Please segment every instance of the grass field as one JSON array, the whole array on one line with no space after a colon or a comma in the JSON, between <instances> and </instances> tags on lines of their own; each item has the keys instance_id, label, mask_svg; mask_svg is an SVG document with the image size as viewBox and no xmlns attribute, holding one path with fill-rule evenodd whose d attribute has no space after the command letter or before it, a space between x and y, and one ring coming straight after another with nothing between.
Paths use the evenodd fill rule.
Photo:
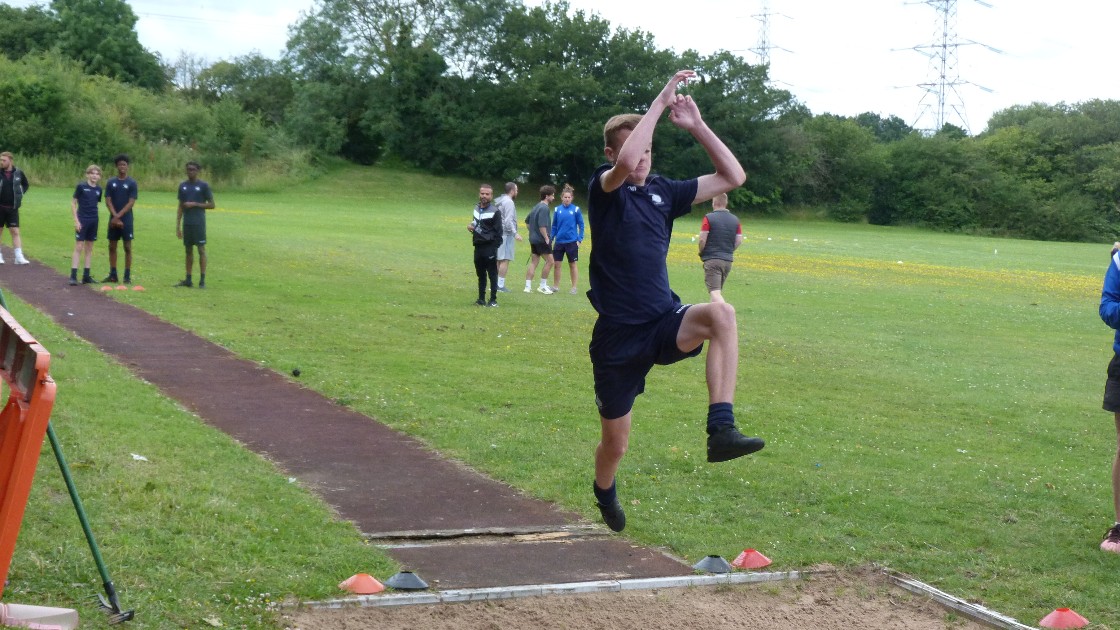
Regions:
<instances>
[{"instance_id":1,"label":"grass field","mask_svg":"<svg viewBox=\"0 0 1120 630\"><path fill-rule=\"evenodd\" d=\"M1109 247L979 238L896 228L752 219L724 295L738 310L741 347L737 413L745 431L767 438L768 447L756 456L716 466L705 463L703 360L656 369L635 408L634 434L617 483L629 517L626 535L692 559L758 547L783 570L822 563L886 565L1032 624L1056 607L1070 606L1100 626L1120 628L1112 581L1120 560L1096 548L1111 520L1109 470L1116 441L1112 418L1099 407L1112 335L1095 314ZM280 193L248 194L215 190L217 209L208 213L210 267L205 291L171 288L183 273L172 194L140 191L134 281L148 290L113 294L283 374L300 367L302 383L525 491L597 519L589 489L598 425L586 348L594 315L584 296L522 294L526 245L521 244L499 309L477 309L467 224L478 183L392 170L347 168ZM207 427L80 341L8 296L17 318L53 353L52 373L60 385L54 420L71 458L123 601L145 612L136 627L195 627L213 618L227 626L269 627L265 599L322 597L353 572L392 573L392 564L271 466ZM6 599L66 605L101 589L47 448L13 565ZM67 189L34 189L21 212L26 254L66 273L73 246ZM686 302L707 299L694 242L701 211L678 223L669 261L674 288ZM104 240L97 242L93 274L100 279L108 269ZM518 205L522 219L537 199L527 185ZM159 466L134 461L129 453L142 453ZM586 289L586 242L580 287Z\"/></svg>"}]
</instances>

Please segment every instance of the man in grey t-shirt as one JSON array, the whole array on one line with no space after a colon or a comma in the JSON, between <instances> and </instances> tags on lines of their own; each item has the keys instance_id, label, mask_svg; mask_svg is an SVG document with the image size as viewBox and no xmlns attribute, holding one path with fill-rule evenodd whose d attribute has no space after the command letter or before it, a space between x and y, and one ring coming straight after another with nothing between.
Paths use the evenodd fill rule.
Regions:
<instances>
[{"instance_id":1,"label":"man in grey t-shirt","mask_svg":"<svg viewBox=\"0 0 1120 630\"><path fill-rule=\"evenodd\" d=\"M550 185L540 187L540 202L535 206L526 219L529 235L529 241L531 249L531 258L527 269L524 291L529 294L532 290L532 282L535 276L537 267L542 257L545 262L537 291L547 295L553 293L548 284L548 278L553 265L553 259L551 245L551 210L550 205L555 197L555 188Z\"/></svg>"},{"instance_id":2,"label":"man in grey t-shirt","mask_svg":"<svg viewBox=\"0 0 1120 630\"><path fill-rule=\"evenodd\" d=\"M739 219L727 210L728 198L727 193L717 195L712 199L713 211L704 217L698 239L699 243L699 254L704 265L706 285L712 302L724 302L722 295L722 288L731 268L734 252L741 244L743 240L741 225Z\"/></svg>"}]
</instances>

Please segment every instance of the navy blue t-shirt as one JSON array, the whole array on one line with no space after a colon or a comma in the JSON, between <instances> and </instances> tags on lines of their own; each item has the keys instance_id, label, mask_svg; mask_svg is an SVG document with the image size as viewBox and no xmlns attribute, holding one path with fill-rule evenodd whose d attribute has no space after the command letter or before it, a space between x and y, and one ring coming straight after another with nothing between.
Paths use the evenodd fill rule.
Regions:
<instances>
[{"instance_id":1,"label":"navy blue t-shirt","mask_svg":"<svg viewBox=\"0 0 1120 630\"><path fill-rule=\"evenodd\" d=\"M73 197L78 203L78 215L79 219L98 219L98 206L102 198L102 190L100 186L91 186L84 180L77 184Z\"/></svg>"},{"instance_id":2,"label":"navy blue t-shirt","mask_svg":"<svg viewBox=\"0 0 1120 630\"><path fill-rule=\"evenodd\" d=\"M670 290L666 261L674 219L690 213L697 189L697 180L672 180L651 174L643 187L626 182L610 194L603 191L599 177L612 166L605 163L596 170L589 184L588 211L592 245L589 265L590 301L601 317L621 324L642 324L653 320L676 308L680 298Z\"/></svg>"},{"instance_id":3,"label":"navy blue t-shirt","mask_svg":"<svg viewBox=\"0 0 1120 630\"><path fill-rule=\"evenodd\" d=\"M128 204L129 200L138 198L138 186L136 181L132 177L127 177L123 180L118 177L112 177L106 184L106 189L105 193L108 200L112 202L112 208L118 212ZM128 223L132 221L133 212L131 211L122 216L122 221Z\"/></svg>"},{"instance_id":4,"label":"navy blue t-shirt","mask_svg":"<svg viewBox=\"0 0 1120 630\"><path fill-rule=\"evenodd\" d=\"M213 195L208 183L202 180L197 180L193 182L186 180L179 185L178 201L183 202L213 202ZM205 209L200 207L190 207L183 210L182 225L198 225L205 226Z\"/></svg>"}]
</instances>

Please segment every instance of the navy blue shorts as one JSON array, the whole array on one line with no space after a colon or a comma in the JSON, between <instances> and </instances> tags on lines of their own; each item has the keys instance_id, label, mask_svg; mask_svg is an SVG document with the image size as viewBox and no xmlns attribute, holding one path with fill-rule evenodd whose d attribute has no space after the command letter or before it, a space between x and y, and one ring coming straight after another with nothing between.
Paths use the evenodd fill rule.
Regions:
<instances>
[{"instance_id":1,"label":"navy blue shorts","mask_svg":"<svg viewBox=\"0 0 1120 630\"><path fill-rule=\"evenodd\" d=\"M1120 412L1120 355L1115 354L1108 365L1103 404L1103 409L1112 413Z\"/></svg>"},{"instance_id":2,"label":"navy blue shorts","mask_svg":"<svg viewBox=\"0 0 1120 630\"><path fill-rule=\"evenodd\" d=\"M680 305L657 320L638 325L614 324L599 318L595 324L589 349L593 368L596 403L603 418L616 419L629 413L637 396L644 392L645 378L654 365L667 365L701 354L703 343L691 351L683 352L677 347L676 338L686 311L692 305Z\"/></svg>"},{"instance_id":3,"label":"navy blue shorts","mask_svg":"<svg viewBox=\"0 0 1120 630\"><path fill-rule=\"evenodd\" d=\"M183 243L186 248L194 246L206 246L206 228L205 224L184 224L182 227Z\"/></svg>"},{"instance_id":4,"label":"navy blue shorts","mask_svg":"<svg viewBox=\"0 0 1120 630\"><path fill-rule=\"evenodd\" d=\"M99 223L97 217L90 219L79 217L79 223L82 229L76 230L75 235L76 241L96 241Z\"/></svg>"},{"instance_id":5,"label":"navy blue shorts","mask_svg":"<svg viewBox=\"0 0 1120 630\"><path fill-rule=\"evenodd\" d=\"M0 208L0 228L6 227L13 228L19 228L19 210L14 208Z\"/></svg>"},{"instance_id":6,"label":"navy blue shorts","mask_svg":"<svg viewBox=\"0 0 1120 630\"><path fill-rule=\"evenodd\" d=\"M579 246L579 242L568 242L564 243L555 243L553 249L553 257L555 262L559 262L563 261L566 252L569 262L573 263L578 261Z\"/></svg>"},{"instance_id":7,"label":"navy blue shorts","mask_svg":"<svg viewBox=\"0 0 1120 630\"><path fill-rule=\"evenodd\" d=\"M123 228L114 228L110 226L107 231L107 239L110 241L115 241L122 240L129 241L133 240L133 226L132 221L126 220L122 220L123 224Z\"/></svg>"}]
</instances>

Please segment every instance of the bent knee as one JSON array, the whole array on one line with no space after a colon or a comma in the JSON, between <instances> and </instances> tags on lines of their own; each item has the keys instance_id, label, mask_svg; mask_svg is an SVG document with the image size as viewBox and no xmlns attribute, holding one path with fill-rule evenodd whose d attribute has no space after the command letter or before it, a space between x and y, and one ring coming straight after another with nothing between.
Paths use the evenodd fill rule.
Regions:
<instances>
[{"instance_id":1,"label":"bent knee","mask_svg":"<svg viewBox=\"0 0 1120 630\"><path fill-rule=\"evenodd\" d=\"M601 443L601 454L609 459L618 460L622 459L628 449L628 439L622 439L614 440L604 439Z\"/></svg>"}]
</instances>

